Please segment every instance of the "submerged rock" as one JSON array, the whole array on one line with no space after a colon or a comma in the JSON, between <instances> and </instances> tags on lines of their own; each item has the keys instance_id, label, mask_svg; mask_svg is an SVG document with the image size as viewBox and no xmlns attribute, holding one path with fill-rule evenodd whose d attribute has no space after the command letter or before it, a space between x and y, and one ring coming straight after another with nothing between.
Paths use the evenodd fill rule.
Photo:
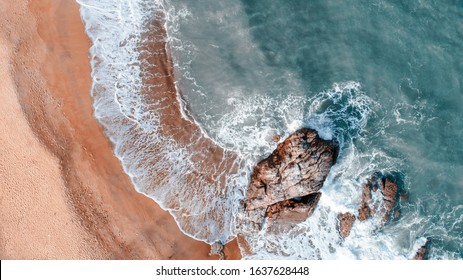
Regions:
<instances>
[{"instance_id":1,"label":"submerged rock","mask_svg":"<svg viewBox=\"0 0 463 280\"><path fill-rule=\"evenodd\" d=\"M332 141L327 141L320 138L315 130L306 128L302 128L291 135L277 146L276 150L267 158L258 163L253 172L247 194L246 206L246 210L252 210L258 208L266 207L275 203L297 197L302 197L319 191L337 157L337 145Z\"/></svg>"},{"instance_id":2,"label":"submerged rock","mask_svg":"<svg viewBox=\"0 0 463 280\"><path fill-rule=\"evenodd\" d=\"M340 213L338 214L339 226L339 230L338 228L341 237L344 239L349 236L351 230L356 219L356 218L352 213L346 212L348 213Z\"/></svg>"},{"instance_id":3,"label":"submerged rock","mask_svg":"<svg viewBox=\"0 0 463 280\"><path fill-rule=\"evenodd\" d=\"M265 216L267 224L267 232L277 233L286 231L292 228L294 225L304 221L313 214L313 212L319 201L322 193L316 192L318 193L311 194L301 198L285 200L285 201L278 202L268 207L266 211Z\"/></svg>"}]
</instances>

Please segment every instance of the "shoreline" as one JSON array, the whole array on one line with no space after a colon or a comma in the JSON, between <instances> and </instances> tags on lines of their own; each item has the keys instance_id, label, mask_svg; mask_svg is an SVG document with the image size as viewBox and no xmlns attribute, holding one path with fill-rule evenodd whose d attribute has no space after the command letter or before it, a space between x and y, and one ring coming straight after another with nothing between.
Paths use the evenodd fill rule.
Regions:
<instances>
[{"instance_id":1,"label":"shoreline","mask_svg":"<svg viewBox=\"0 0 463 280\"><path fill-rule=\"evenodd\" d=\"M1 90L2 96L12 102L6 104L0 116L3 123L9 124L0 134L3 143L0 164L0 182L7 186L1 195L0 259L218 259L208 255L210 248L208 244L193 239L182 233L171 215L162 209L151 199L136 191L113 152L113 147L94 117L90 90L91 84L89 54L90 41L85 33L77 2L65 0L43 0L39 1L5 1L0 4L0 13L6 16L0 22L0 57L9 64L0 69L0 75L10 84ZM235 241L225 248L226 258L241 258ZM27 173L32 164L34 171ZM25 161L33 162L30 166Z\"/></svg>"},{"instance_id":2,"label":"shoreline","mask_svg":"<svg viewBox=\"0 0 463 280\"><path fill-rule=\"evenodd\" d=\"M232 239L235 232L234 216L239 206L231 200L241 193L240 187L245 184L235 183L243 178L236 174L243 162L231 151L222 148L206 136L194 120L184 116L189 113L182 106L182 90L177 84L175 64L169 44L170 38L167 32L167 15L163 7L155 5L149 8L142 5L137 0L132 8L138 19L134 21L130 15L113 18L111 11L122 8L110 3L99 5L95 0L96 10L82 5L81 12L89 38L95 43L90 52L96 78L93 85L95 115L108 137L116 148L114 152L131 178L137 190L156 201L170 212L183 232L196 239L212 244L218 241L225 243Z\"/></svg>"}]
</instances>

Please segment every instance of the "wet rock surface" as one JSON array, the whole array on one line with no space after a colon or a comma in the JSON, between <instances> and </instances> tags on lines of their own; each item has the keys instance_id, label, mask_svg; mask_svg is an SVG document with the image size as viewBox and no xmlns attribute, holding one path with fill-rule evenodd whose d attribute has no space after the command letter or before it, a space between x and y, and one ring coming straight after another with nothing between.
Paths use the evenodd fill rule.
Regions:
<instances>
[{"instance_id":1,"label":"wet rock surface","mask_svg":"<svg viewBox=\"0 0 463 280\"><path fill-rule=\"evenodd\" d=\"M286 231L290 229L295 225L304 221L313 214L313 212L319 201L322 193L314 193L300 198L287 200L276 203L268 207L266 211L265 216L267 224L267 232L277 233Z\"/></svg>"},{"instance_id":2,"label":"wet rock surface","mask_svg":"<svg viewBox=\"0 0 463 280\"><path fill-rule=\"evenodd\" d=\"M382 225L383 225L392 218L398 219L400 215L400 209L398 209L398 198L407 196L405 192L399 189L398 185L393 179L386 176L379 176L375 175L364 185L361 205L359 209L359 215L358 217L360 221L364 221L369 218L377 215L382 217ZM381 200L374 200L371 195L379 190L381 194Z\"/></svg>"},{"instance_id":3,"label":"wet rock surface","mask_svg":"<svg viewBox=\"0 0 463 280\"><path fill-rule=\"evenodd\" d=\"M364 221L374 214L372 210L369 205L370 205L371 201L371 190L372 190L369 184L370 183L368 183L364 185L364 186L362 194L362 200L361 205L359 209L359 213L358 216L359 221Z\"/></svg>"},{"instance_id":4,"label":"wet rock surface","mask_svg":"<svg viewBox=\"0 0 463 280\"><path fill-rule=\"evenodd\" d=\"M295 132L277 146L276 150L268 157L257 164L251 177L251 181L247 193L246 210L252 210L258 208L266 207L275 203L297 197L302 197L319 191L337 157L337 146L334 142L321 139L315 130L303 128Z\"/></svg>"},{"instance_id":5,"label":"wet rock surface","mask_svg":"<svg viewBox=\"0 0 463 280\"><path fill-rule=\"evenodd\" d=\"M268 157L257 164L252 175L245 203L245 213L248 223L256 230L261 230L266 222L267 232L277 233L289 230L297 224L307 219L313 212L316 207L321 196L320 190L329 172L337 157L338 148L335 142L321 139L314 129L302 128L292 134L277 146L276 150Z\"/></svg>"},{"instance_id":6,"label":"wet rock surface","mask_svg":"<svg viewBox=\"0 0 463 280\"><path fill-rule=\"evenodd\" d=\"M214 255L218 255L219 256L219 260L223 260L225 259L224 250L224 245L220 242L219 241L214 243L211 246L210 252L209 254L210 256Z\"/></svg>"},{"instance_id":7,"label":"wet rock surface","mask_svg":"<svg viewBox=\"0 0 463 280\"><path fill-rule=\"evenodd\" d=\"M426 260L428 259L427 256L430 243L430 239L427 239L425 244L419 248L414 257L413 260Z\"/></svg>"},{"instance_id":8,"label":"wet rock surface","mask_svg":"<svg viewBox=\"0 0 463 280\"><path fill-rule=\"evenodd\" d=\"M339 226L338 231L339 229L340 236L344 239L349 236L351 230L356 219L355 215L351 214L353 213L345 212L347 213L342 213L338 214Z\"/></svg>"}]
</instances>

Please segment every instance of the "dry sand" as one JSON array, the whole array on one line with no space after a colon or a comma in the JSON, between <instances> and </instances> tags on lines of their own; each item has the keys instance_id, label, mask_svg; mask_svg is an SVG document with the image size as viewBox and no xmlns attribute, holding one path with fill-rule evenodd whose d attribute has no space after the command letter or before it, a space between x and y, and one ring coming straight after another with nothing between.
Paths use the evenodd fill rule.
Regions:
<instances>
[{"instance_id":1,"label":"dry sand","mask_svg":"<svg viewBox=\"0 0 463 280\"><path fill-rule=\"evenodd\" d=\"M93 117L92 102L89 92L91 83L88 53L90 43L84 32L77 4L72 0L1 0L0 8L0 127L0 259L207 259L210 247L183 234L169 214L161 209L150 199L136 192L112 151L112 146ZM225 248L226 258L240 258L239 251L235 242Z\"/></svg>"}]
</instances>

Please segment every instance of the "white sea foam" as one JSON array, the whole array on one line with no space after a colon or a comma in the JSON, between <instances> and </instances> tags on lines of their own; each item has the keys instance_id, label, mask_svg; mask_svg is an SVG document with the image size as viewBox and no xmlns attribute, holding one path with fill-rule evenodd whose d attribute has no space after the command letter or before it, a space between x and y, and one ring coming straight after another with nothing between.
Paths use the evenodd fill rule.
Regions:
<instances>
[{"instance_id":1,"label":"white sea foam","mask_svg":"<svg viewBox=\"0 0 463 280\"><path fill-rule=\"evenodd\" d=\"M288 96L282 100L264 96L245 98L237 100L232 100L232 110L223 114L215 126L219 128L216 137L219 143L239 153L245 157L261 157L269 154L275 149L277 144L272 140L272 136L279 134L282 139L301 127L303 119L305 99L297 96Z\"/></svg>"},{"instance_id":2,"label":"white sea foam","mask_svg":"<svg viewBox=\"0 0 463 280\"><path fill-rule=\"evenodd\" d=\"M258 159L269 154L277 145L271 139L274 134L279 134L283 138L302 126L308 126L318 130L322 138L339 140L341 147L340 158L326 180L320 202L312 217L289 232L277 236L241 229L255 253L245 258L338 259L348 258L387 259L406 259L423 243L422 230L415 234L406 225L418 225L422 216L411 214L404 216L407 223L388 224L384 229L379 230L379 220L372 219L364 223L355 223L350 236L343 242L337 232L337 213L347 211L357 213L361 195L361 184L375 171L393 172L399 169L401 162L376 147L365 148L369 139L364 137L367 123L379 105L363 93L358 82L339 83L309 99L303 98L298 87L298 80L290 73L279 73L291 86L289 92L295 93L276 99L262 92L250 94L237 86L230 91L226 103L229 109L210 122L211 126L202 131L209 129L215 142L238 154L240 158L236 163L237 174L227 174L225 185L193 183L185 175L195 172L193 156L188 148L180 145L172 138L165 138L159 132L159 115L140 93L144 86L141 79L143 75L138 49L146 22L157 16L167 23L168 41L181 56L174 56L175 73L192 83L192 90L200 97L206 93L188 66L194 58L194 43L180 40L176 34L179 30L179 22L192 15L185 7L175 7L166 2L141 0L79 0L87 33L94 44L91 49L94 105L96 117L104 127L106 133L115 146L115 152L137 189L155 200L172 214L183 231L193 237L210 242L218 240L226 241L235 234L235 217L242 219L239 209L252 167ZM404 240L405 245L398 243L394 235L397 228L410 233ZM223 20L223 15L218 15L217 21Z\"/></svg>"},{"instance_id":3,"label":"white sea foam","mask_svg":"<svg viewBox=\"0 0 463 280\"><path fill-rule=\"evenodd\" d=\"M288 232L276 235L268 234L263 230L259 232L253 232L254 229L244 227L243 231L255 253L244 257L252 259L280 258L297 259L407 259L416 252L415 248L423 245L423 238L417 235L409 238L406 242L410 246L405 246L399 242L394 229L403 225L391 224L381 227L381 217L376 217L363 222L355 222L349 237L344 240L339 236L337 214L343 212L350 212L357 215L361 199L362 184L375 172L379 170L389 173L396 172L400 165L400 160L389 156L379 149L372 147L365 149L357 147L356 143L362 143L363 131L377 104L363 93L358 82L349 82L336 84L332 88L313 97L308 104L309 109L304 121L321 132L322 137L329 139L335 138L340 140L341 152L337 162L332 168L327 179L324 184L320 201L312 216ZM380 192L374 192L372 200L381 201L382 197ZM415 215L408 215L405 219L417 222ZM240 217L246 221L245 216Z\"/></svg>"},{"instance_id":4,"label":"white sea foam","mask_svg":"<svg viewBox=\"0 0 463 280\"><path fill-rule=\"evenodd\" d=\"M93 43L91 50L92 75L93 79L92 94L94 98L95 116L105 128L105 132L115 145L115 154L120 159L125 172L130 176L137 190L151 197L172 214L184 232L196 238L211 242L218 240L227 241L234 231L234 214L237 210L247 179L246 174L217 174L224 178L224 186L219 178L216 182L191 181L191 177L200 172L208 174L216 173L215 166L211 166L208 170L196 170L194 159L197 155L187 146L181 146L170 136L159 133L160 125L159 114L156 109L158 100L145 100L141 93L145 86L142 81L143 75L161 75L161 73L143 73L143 62L140 58L140 45L151 38L141 38L150 21L157 17L162 21L173 16L164 9L164 2L143 0L119 1L81 0L81 13L89 36ZM240 169L241 164L239 158L234 164ZM224 151L223 159L228 159L228 152Z\"/></svg>"},{"instance_id":5,"label":"white sea foam","mask_svg":"<svg viewBox=\"0 0 463 280\"><path fill-rule=\"evenodd\" d=\"M277 145L271 140L274 134L285 136L299 128L302 123L305 100L298 75L288 70L269 67L261 50L254 41L247 24L247 20L240 16L244 13L241 1L228 1L226 5L226 13L219 1L209 3L212 7L196 10L194 14L188 10L189 5L169 0L168 5L167 28L176 71L177 84L182 91L191 113L198 121L198 125L220 145L246 158L256 158L270 153ZM243 70L237 73L226 60L229 56L233 58L233 65ZM192 41L198 36L202 37L204 31L208 40L196 40L197 47ZM272 83L277 81L282 81L279 87ZM253 71L255 66L260 71Z\"/></svg>"}]
</instances>

